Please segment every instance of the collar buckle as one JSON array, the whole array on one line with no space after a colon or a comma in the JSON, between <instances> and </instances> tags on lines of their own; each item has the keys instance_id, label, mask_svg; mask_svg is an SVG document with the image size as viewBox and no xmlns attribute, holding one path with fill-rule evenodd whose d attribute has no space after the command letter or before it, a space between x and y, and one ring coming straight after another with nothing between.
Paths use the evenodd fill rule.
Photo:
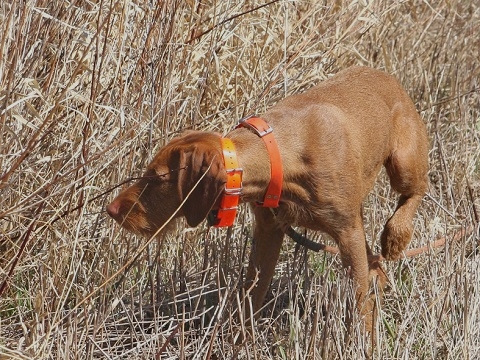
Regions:
<instances>
[{"instance_id":1,"label":"collar buckle","mask_svg":"<svg viewBox=\"0 0 480 360\"><path fill-rule=\"evenodd\" d=\"M250 129L254 131L259 137L263 137L273 132L273 128L267 123L263 121L263 123L250 121L248 120L253 119L258 119L253 116L249 116L251 117L244 118L240 120L238 125L236 126L239 127L245 127Z\"/></svg>"}]
</instances>

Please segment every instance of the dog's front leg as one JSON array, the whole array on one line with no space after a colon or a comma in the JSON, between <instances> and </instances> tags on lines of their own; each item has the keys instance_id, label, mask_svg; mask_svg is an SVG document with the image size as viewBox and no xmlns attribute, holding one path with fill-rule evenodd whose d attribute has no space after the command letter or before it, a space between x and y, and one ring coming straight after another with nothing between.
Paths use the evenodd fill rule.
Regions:
<instances>
[{"instance_id":1,"label":"dog's front leg","mask_svg":"<svg viewBox=\"0 0 480 360\"><path fill-rule=\"evenodd\" d=\"M348 271L355 282L357 307L364 318L365 325L365 329L373 333L374 327L374 299L369 296L369 268L367 258L367 248L365 240L365 234L361 217L358 217L350 224L346 226L336 239L340 249L340 255L343 265Z\"/></svg>"},{"instance_id":2,"label":"dog's front leg","mask_svg":"<svg viewBox=\"0 0 480 360\"><path fill-rule=\"evenodd\" d=\"M277 222L271 210L266 208L257 207L254 209L255 217L255 224L254 235L247 273L247 277L245 287L250 293L252 298L252 308L255 318L258 318L260 310L262 306L272 278L273 277L284 237L284 233Z\"/></svg>"},{"instance_id":3,"label":"dog's front leg","mask_svg":"<svg viewBox=\"0 0 480 360\"><path fill-rule=\"evenodd\" d=\"M367 257L367 249L363 224L361 216L357 216L350 224L346 224L342 231L337 235L336 240L339 246L341 260L343 265L349 272L355 282L357 307L363 315L365 321L366 329L370 331L373 323L372 304L368 296L369 286L369 267Z\"/></svg>"}]
</instances>

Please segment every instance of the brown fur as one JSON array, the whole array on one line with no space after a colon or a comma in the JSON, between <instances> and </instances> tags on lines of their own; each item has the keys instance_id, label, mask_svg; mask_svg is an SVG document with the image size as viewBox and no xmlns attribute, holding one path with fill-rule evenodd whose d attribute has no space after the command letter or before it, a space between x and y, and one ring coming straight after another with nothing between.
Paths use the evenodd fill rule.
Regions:
<instances>
[{"instance_id":1,"label":"brown fur","mask_svg":"<svg viewBox=\"0 0 480 360\"><path fill-rule=\"evenodd\" d=\"M328 233L338 243L342 262L358 285L357 298L360 307L365 314L370 310L362 301L368 292L369 270L367 256L371 251L365 239L362 216L362 202L372 188L382 165L386 168L392 187L401 194L396 211L388 221L381 236L382 254L388 261L399 258L411 239L413 230L412 220L427 187L427 163L428 143L425 127L410 98L394 78L383 72L363 67L352 67L302 94L291 96L278 103L261 117L273 127L283 162L284 182L280 206L274 213L269 209L254 206L255 220L254 238L247 275L247 283L253 281L258 274L258 280L251 292L254 312L261 308L278 259L284 235L285 226L295 225ZM162 148L147 168L146 177L122 192L107 208L108 213L126 229L147 235L153 234L180 205L202 174L209 168L208 172L192 193L176 216L184 216L190 226L197 226L217 204L226 181L220 143L218 134L205 132L188 132ZM227 135L235 144L240 165L243 169L243 188L241 200L245 202L261 201L270 178L269 158L262 140L248 129L239 127ZM370 264L370 271L380 276L380 282L386 281L379 264Z\"/></svg>"}]
</instances>

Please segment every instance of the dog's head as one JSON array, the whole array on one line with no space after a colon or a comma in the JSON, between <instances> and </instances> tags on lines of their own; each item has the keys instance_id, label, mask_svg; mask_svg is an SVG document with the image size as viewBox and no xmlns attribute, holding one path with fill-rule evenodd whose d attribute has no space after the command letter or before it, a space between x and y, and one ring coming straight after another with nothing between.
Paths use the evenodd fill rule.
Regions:
<instances>
[{"instance_id":1,"label":"dog's head","mask_svg":"<svg viewBox=\"0 0 480 360\"><path fill-rule=\"evenodd\" d=\"M190 132L174 139L159 151L147 168L142 178L119 194L107 207L108 214L127 230L148 236L153 235L173 214L178 209L175 217L184 216L189 226L195 227L206 218L209 212L215 205L225 187L226 177L221 147L220 136L214 133L202 132Z\"/></svg>"}]
</instances>

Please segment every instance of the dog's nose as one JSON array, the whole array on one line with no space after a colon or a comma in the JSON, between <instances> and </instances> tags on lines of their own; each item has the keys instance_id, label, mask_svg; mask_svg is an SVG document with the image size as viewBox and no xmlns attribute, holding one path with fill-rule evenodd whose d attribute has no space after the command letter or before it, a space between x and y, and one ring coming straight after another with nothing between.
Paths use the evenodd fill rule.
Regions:
<instances>
[{"instance_id":1,"label":"dog's nose","mask_svg":"<svg viewBox=\"0 0 480 360\"><path fill-rule=\"evenodd\" d=\"M115 219L119 216L120 210L120 203L117 201L113 201L113 202L109 204L106 208L107 213L113 218Z\"/></svg>"}]
</instances>

